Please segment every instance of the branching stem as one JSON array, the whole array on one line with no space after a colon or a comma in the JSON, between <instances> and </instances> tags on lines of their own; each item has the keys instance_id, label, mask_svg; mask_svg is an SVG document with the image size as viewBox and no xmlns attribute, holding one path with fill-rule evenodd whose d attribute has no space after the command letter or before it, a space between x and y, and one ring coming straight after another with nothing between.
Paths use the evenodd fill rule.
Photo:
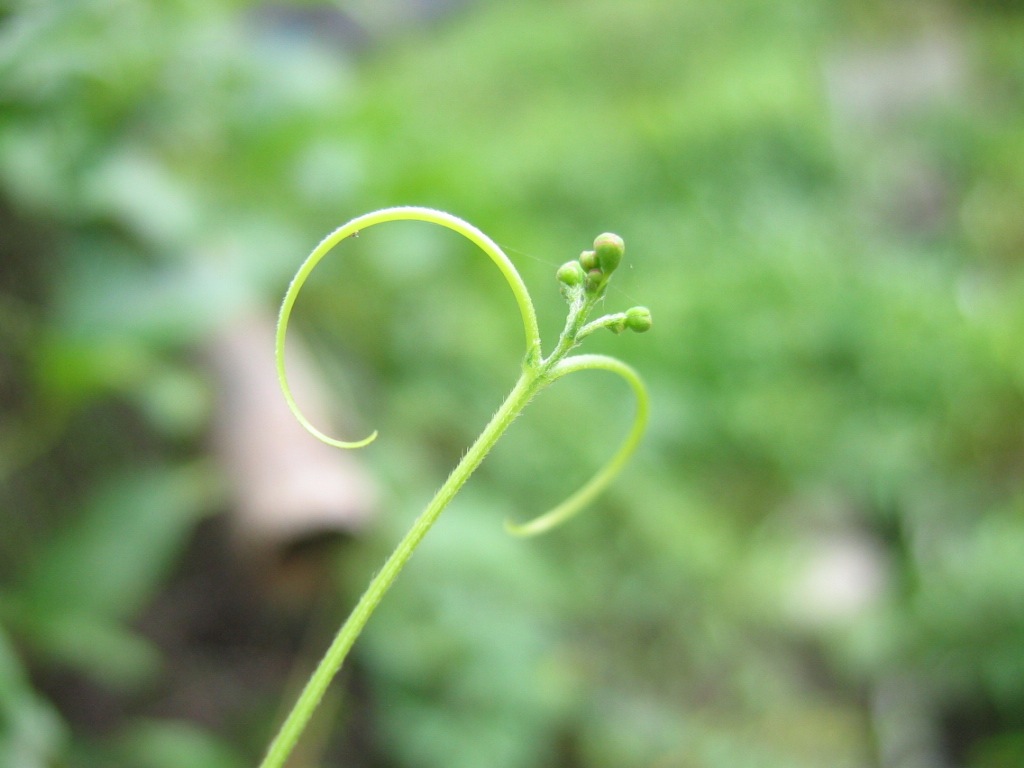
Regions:
<instances>
[{"instance_id":1,"label":"branching stem","mask_svg":"<svg viewBox=\"0 0 1024 768\"><path fill-rule=\"evenodd\" d=\"M507 279L519 306L525 330L526 353L519 381L373 579L333 641L268 750L260 768L282 768L313 713L367 621L433 524L505 431L540 390L562 377L580 370L608 370L624 377L637 395L637 411L628 437L608 463L583 487L551 511L523 525L505 524L509 531L525 536L545 532L581 510L609 484L638 445L646 424L649 402L641 379L631 367L615 359L600 355L568 355L583 337L599 327L609 327L620 318L612 315L585 326L587 317L603 293L608 274L599 275L588 285L578 281L564 288L570 307L566 325L551 355L543 359L535 311L525 285L509 259L491 239L462 220L445 213L423 208L408 207L388 209L360 216L327 236L306 260L289 287L282 305L276 339L277 369L286 400L296 417L313 435L334 446L349 448L359 447L373 441L377 432L358 442L344 442L324 435L305 419L291 394L284 364L284 347L289 317L298 292L317 263L341 240L374 224L399 220L418 220L436 223L459 232L477 244L496 264Z\"/></svg>"}]
</instances>

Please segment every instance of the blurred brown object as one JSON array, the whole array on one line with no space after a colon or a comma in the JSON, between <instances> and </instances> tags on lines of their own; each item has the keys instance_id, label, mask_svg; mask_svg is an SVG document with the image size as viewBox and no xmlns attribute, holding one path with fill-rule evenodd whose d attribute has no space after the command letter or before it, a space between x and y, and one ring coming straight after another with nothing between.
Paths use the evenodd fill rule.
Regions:
<instances>
[{"instance_id":1,"label":"blurred brown object","mask_svg":"<svg viewBox=\"0 0 1024 768\"><path fill-rule=\"evenodd\" d=\"M353 453L326 446L304 430L288 409L279 386L274 361L274 321L268 313L250 313L235 319L216 335L207 349L220 391L214 426L214 449L223 464L234 502L230 514L230 527L240 555L252 565L271 565L279 580L283 566L293 587L310 586L306 553L319 549L319 544L360 529L375 510L378 495L375 484ZM309 419L329 432L333 414L328 406L325 388L312 361L293 331L288 341L288 375L297 401Z\"/></svg>"}]
</instances>

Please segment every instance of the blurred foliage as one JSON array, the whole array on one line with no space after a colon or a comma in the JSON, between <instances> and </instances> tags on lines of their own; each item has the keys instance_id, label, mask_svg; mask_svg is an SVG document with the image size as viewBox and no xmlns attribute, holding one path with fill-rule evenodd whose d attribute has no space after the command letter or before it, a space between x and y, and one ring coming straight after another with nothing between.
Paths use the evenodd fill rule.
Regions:
<instances>
[{"instance_id":1,"label":"blurred foliage","mask_svg":"<svg viewBox=\"0 0 1024 768\"><path fill-rule=\"evenodd\" d=\"M250 306L273 306L303 255L331 228L373 207L412 203L447 209L489 232L520 265L550 339L563 315L552 272L604 230L626 237L628 266L608 307L651 306L656 329L640 338L591 340L642 370L655 394L653 427L641 454L599 507L541 542L508 540L499 521L538 510L572 488L610 450L629 415L621 388L597 375L561 384L534 404L440 523L359 641L335 732L363 746L344 765L541 767L946 766L1000 768L1024 764L1024 10L1018 2L611 2L259 4L189 0L25 0L0 5L0 616L0 765L232 768L255 761L283 695L276 683L239 696L210 668L203 698L236 697L226 722L159 697L189 670L147 633L145 617L186 555L201 520L223 505L204 437L214 393L197 351L220 325ZM513 382L521 348L514 305L493 268L447 232L398 224L348 242L315 276L299 317L339 395L383 436L363 454L391 490L380 525L348 547L336 570L341 602L347 605ZM98 724L82 715L62 679L69 674L115 697L117 714Z\"/></svg>"}]
</instances>

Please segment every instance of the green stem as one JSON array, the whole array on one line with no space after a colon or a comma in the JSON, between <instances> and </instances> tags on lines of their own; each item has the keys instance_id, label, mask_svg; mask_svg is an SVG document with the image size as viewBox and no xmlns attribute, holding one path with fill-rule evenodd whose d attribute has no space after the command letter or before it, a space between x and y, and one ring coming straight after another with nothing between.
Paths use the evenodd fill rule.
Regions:
<instances>
[{"instance_id":1,"label":"green stem","mask_svg":"<svg viewBox=\"0 0 1024 768\"><path fill-rule=\"evenodd\" d=\"M417 546L458 491L468 479L500 437L527 405L534 395L551 380L543 372L527 367L518 382L477 439L373 579L330 646L271 745L259 768L280 768L284 764L330 683L340 668L355 640Z\"/></svg>"}]
</instances>

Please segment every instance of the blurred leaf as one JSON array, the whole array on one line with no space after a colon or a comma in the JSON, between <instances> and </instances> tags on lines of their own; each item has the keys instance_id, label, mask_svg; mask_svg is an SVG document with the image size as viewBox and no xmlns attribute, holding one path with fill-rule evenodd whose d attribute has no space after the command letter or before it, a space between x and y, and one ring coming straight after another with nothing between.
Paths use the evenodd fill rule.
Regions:
<instances>
[{"instance_id":1,"label":"blurred leaf","mask_svg":"<svg viewBox=\"0 0 1024 768\"><path fill-rule=\"evenodd\" d=\"M65 663L77 665L107 681L123 685L152 672L157 659L153 650L122 627L121 622L131 620L158 588L199 517L209 509L215 484L205 464L174 468L135 470L130 474L113 479L97 492L84 511L70 519L60 534L52 538L44 552L32 564L12 598L17 620L43 649Z\"/></svg>"},{"instance_id":2,"label":"blurred leaf","mask_svg":"<svg viewBox=\"0 0 1024 768\"><path fill-rule=\"evenodd\" d=\"M33 691L17 656L4 632L0 628L0 765L16 768L46 768L52 764L66 737L64 726L57 712Z\"/></svg>"},{"instance_id":3,"label":"blurred leaf","mask_svg":"<svg viewBox=\"0 0 1024 768\"><path fill-rule=\"evenodd\" d=\"M127 763L133 768L242 768L248 764L227 745L211 734L191 724L183 722L150 720L135 722L122 737L120 751Z\"/></svg>"}]
</instances>

